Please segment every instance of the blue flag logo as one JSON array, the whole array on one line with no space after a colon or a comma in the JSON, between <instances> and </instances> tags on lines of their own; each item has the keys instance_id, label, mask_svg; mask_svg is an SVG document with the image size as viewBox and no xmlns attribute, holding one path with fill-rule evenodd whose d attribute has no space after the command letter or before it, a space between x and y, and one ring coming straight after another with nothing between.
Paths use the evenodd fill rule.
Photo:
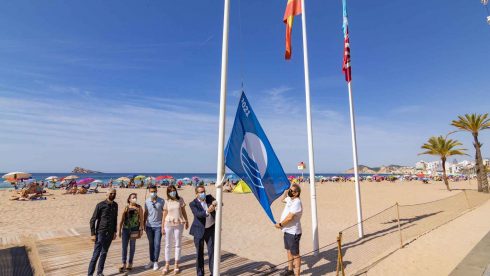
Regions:
<instances>
[{"instance_id":1,"label":"blue flag logo","mask_svg":"<svg viewBox=\"0 0 490 276\"><path fill-rule=\"evenodd\" d=\"M226 166L246 182L273 223L275 222L270 206L274 200L281 196L290 185L289 181L272 147L254 113L244 93L242 92L233 127L225 152L225 162Z\"/></svg>"}]
</instances>

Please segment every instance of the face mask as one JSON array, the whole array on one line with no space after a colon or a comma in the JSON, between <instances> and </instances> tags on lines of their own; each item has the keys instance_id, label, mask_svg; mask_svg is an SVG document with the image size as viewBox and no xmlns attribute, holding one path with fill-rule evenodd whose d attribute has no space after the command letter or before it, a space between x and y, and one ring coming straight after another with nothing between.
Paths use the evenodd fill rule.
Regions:
<instances>
[{"instance_id":1,"label":"face mask","mask_svg":"<svg viewBox=\"0 0 490 276\"><path fill-rule=\"evenodd\" d=\"M206 198L206 193L204 192L198 194L200 200L205 200Z\"/></svg>"},{"instance_id":2,"label":"face mask","mask_svg":"<svg viewBox=\"0 0 490 276\"><path fill-rule=\"evenodd\" d=\"M293 197L293 193L292 190L289 190L288 192L288 196L291 197Z\"/></svg>"},{"instance_id":3,"label":"face mask","mask_svg":"<svg viewBox=\"0 0 490 276\"><path fill-rule=\"evenodd\" d=\"M129 201L132 203L136 204L137 200L137 198L133 198Z\"/></svg>"},{"instance_id":4,"label":"face mask","mask_svg":"<svg viewBox=\"0 0 490 276\"><path fill-rule=\"evenodd\" d=\"M169 196L173 198L177 197L176 196L176 192L175 191L171 191L170 193L169 191Z\"/></svg>"},{"instance_id":5,"label":"face mask","mask_svg":"<svg viewBox=\"0 0 490 276\"><path fill-rule=\"evenodd\" d=\"M150 192L150 196L153 198L156 198L157 194L156 192L152 192L151 194Z\"/></svg>"},{"instance_id":6,"label":"face mask","mask_svg":"<svg viewBox=\"0 0 490 276\"><path fill-rule=\"evenodd\" d=\"M116 195L109 195L108 199L110 200L108 201L114 201L114 200L116 197Z\"/></svg>"}]
</instances>

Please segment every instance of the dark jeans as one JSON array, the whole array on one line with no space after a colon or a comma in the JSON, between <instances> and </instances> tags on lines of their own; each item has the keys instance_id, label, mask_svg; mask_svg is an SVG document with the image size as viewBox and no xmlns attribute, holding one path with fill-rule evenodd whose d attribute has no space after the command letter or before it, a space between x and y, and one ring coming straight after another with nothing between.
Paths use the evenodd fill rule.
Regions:
<instances>
[{"instance_id":1,"label":"dark jeans","mask_svg":"<svg viewBox=\"0 0 490 276\"><path fill-rule=\"evenodd\" d=\"M96 239L94 247L93 255L89 265L88 274L89 276L93 275L97 261L98 260L97 274L103 274L104 266L108 251L114 237L114 233L110 232L100 233L96 234Z\"/></svg>"},{"instance_id":2,"label":"dark jeans","mask_svg":"<svg viewBox=\"0 0 490 276\"><path fill-rule=\"evenodd\" d=\"M139 231L139 227L134 227L136 228L123 228L122 231L122 263L126 265L128 244L129 244L129 263L132 265L135 252L136 239L130 239L131 232L134 231Z\"/></svg>"},{"instance_id":3,"label":"dark jeans","mask_svg":"<svg viewBox=\"0 0 490 276\"><path fill-rule=\"evenodd\" d=\"M196 266L196 271L198 276L204 276L204 242L206 242L208 252L209 266L211 276L213 271L214 251L214 240L215 228L214 224L211 228L206 228L203 237L200 239L194 238L194 242L195 244L197 257Z\"/></svg>"},{"instance_id":4,"label":"dark jeans","mask_svg":"<svg viewBox=\"0 0 490 276\"><path fill-rule=\"evenodd\" d=\"M159 257L160 253L161 242L162 234L161 227L152 227L146 226L146 232L149 243L149 247L150 261L153 262L158 262Z\"/></svg>"}]
</instances>

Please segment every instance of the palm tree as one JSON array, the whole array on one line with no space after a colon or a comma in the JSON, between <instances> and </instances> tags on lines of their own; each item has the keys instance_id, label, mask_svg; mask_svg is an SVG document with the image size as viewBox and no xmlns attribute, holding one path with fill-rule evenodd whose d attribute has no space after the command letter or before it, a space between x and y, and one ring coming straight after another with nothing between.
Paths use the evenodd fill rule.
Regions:
<instances>
[{"instance_id":1,"label":"palm tree","mask_svg":"<svg viewBox=\"0 0 490 276\"><path fill-rule=\"evenodd\" d=\"M446 171L446 161L448 157L456 155L465 155L464 151L467 149L455 148L462 145L458 140L447 139L447 137L440 136L436 137L430 137L427 143L423 144L421 148L427 150L418 155L426 154L431 155L435 155L440 157L442 162L443 175L443 179L445 184L448 191L451 191L447 178Z\"/></svg>"},{"instance_id":2,"label":"palm tree","mask_svg":"<svg viewBox=\"0 0 490 276\"><path fill-rule=\"evenodd\" d=\"M471 114L466 114L463 116L458 116L458 120L453 120L451 125L456 127L460 131L466 131L471 132L474 140L473 144L476 151L475 158L477 169L478 191L489 193L489 188L487 174L483 161L481 150L482 145L478 139L479 132L486 129L490 129L490 118L488 118L488 113L484 114L478 114L475 113Z\"/></svg>"}]
</instances>

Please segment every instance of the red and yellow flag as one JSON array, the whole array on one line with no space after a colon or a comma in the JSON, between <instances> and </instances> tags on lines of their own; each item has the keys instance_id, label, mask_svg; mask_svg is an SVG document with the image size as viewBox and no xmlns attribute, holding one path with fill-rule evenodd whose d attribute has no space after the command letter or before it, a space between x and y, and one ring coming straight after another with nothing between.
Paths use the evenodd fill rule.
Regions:
<instances>
[{"instance_id":1,"label":"red and yellow flag","mask_svg":"<svg viewBox=\"0 0 490 276\"><path fill-rule=\"evenodd\" d=\"M302 11L302 5L301 0L288 0L287 5L285 12L283 21L286 25L286 44L285 59L288 60L291 58L292 51L291 42L291 38L292 28L294 20L295 15L300 15Z\"/></svg>"}]
</instances>

